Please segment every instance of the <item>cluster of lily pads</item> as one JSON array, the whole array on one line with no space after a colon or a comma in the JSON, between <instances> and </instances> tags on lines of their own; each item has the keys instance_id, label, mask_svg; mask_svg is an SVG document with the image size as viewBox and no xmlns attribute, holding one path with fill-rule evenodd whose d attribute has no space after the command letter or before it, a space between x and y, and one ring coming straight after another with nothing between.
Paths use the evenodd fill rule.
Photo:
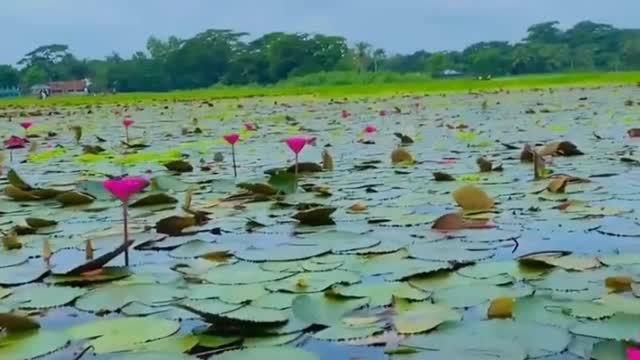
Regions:
<instances>
[{"instance_id":1,"label":"cluster of lily pads","mask_svg":"<svg viewBox=\"0 0 640 360\"><path fill-rule=\"evenodd\" d=\"M81 359L95 353L98 359L320 359L333 346L344 358L439 359L625 359L640 343L640 226L635 216L640 191L634 141L626 132L640 117L638 109L611 102L612 92L623 99L632 88L619 88L369 99L347 101L242 99L216 102L187 102L60 108L28 130L29 141L41 143L37 149L17 149L4 170L0 228L3 233L0 266L0 359ZM124 198L107 181L137 175L148 181ZM6 107L5 114L26 110ZM123 203L127 222L123 232Z\"/></svg>"}]
</instances>

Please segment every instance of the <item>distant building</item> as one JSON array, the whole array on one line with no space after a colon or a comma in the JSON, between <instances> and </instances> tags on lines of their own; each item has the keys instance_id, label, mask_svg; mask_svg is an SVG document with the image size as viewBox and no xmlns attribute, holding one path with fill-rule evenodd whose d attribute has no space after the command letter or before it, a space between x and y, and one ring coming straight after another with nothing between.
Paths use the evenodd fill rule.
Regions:
<instances>
[{"instance_id":1,"label":"distant building","mask_svg":"<svg viewBox=\"0 0 640 360\"><path fill-rule=\"evenodd\" d=\"M62 94L88 94L91 82L88 78L83 80L64 81L50 82L48 85L51 95Z\"/></svg>"},{"instance_id":2,"label":"distant building","mask_svg":"<svg viewBox=\"0 0 640 360\"><path fill-rule=\"evenodd\" d=\"M22 94L21 93L18 87L14 87L10 88L0 88L0 98L5 98L18 97Z\"/></svg>"}]
</instances>

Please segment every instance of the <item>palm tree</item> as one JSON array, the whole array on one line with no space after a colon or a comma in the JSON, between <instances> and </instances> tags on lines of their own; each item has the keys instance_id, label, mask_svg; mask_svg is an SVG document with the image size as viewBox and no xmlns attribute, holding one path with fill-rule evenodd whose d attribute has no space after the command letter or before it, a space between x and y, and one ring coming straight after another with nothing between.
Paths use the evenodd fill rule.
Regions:
<instances>
[{"instance_id":1,"label":"palm tree","mask_svg":"<svg viewBox=\"0 0 640 360\"><path fill-rule=\"evenodd\" d=\"M374 72L378 72L379 68L379 63L386 58L386 54L384 50L380 48L377 48L373 53Z\"/></svg>"},{"instance_id":2,"label":"palm tree","mask_svg":"<svg viewBox=\"0 0 640 360\"><path fill-rule=\"evenodd\" d=\"M355 54L359 67L358 71L360 72L367 71L367 69L371 59L371 45L365 42L359 42L355 44Z\"/></svg>"}]
</instances>

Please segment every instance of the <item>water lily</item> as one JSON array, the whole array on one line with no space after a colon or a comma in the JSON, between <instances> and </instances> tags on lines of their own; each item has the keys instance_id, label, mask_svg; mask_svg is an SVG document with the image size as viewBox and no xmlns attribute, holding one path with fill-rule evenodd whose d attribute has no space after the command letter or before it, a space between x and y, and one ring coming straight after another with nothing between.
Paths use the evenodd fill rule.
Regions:
<instances>
[{"instance_id":1,"label":"water lily","mask_svg":"<svg viewBox=\"0 0 640 360\"><path fill-rule=\"evenodd\" d=\"M631 347L627 349L627 359L630 360L640 360L640 348L635 348Z\"/></svg>"},{"instance_id":2,"label":"water lily","mask_svg":"<svg viewBox=\"0 0 640 360\"><path fill-rule=\"evenodd\" d=\"M33 126L34 122L31 120L28 120L24 121L19 124L25 131L25 136L28 135L28 130Z\"/></svg>"},{"instance_id":3,"label":"water lily","mask_svg":"<svg viewBox=\"0 0 640 360\"><path fill-rule=\"evenodd\" d=\"M371 125L367 125L364 130L364 133L368 135L371 135L377 132L377 128L375 126Z\"/></svg>"},{"instance_id":4,"label":"water lily","mask_svg":"<svg viewBox=\"0 0 640 360\"><path fill-rule=\"evenodd\" d=\"M124 177L120 178L116 178L103 181L103 187L115 197L121 201L123 210L124 234L124 243L128 243L128 202L132 196L144 190L150 184L149 180L143 177ZM125 265L128 266L129 264L128 247L125 251Z\"/></svg>"},{"instance_id":5,"label":"water lily","mask_svg":"<svg viewBox=\"0 0 640 360\"><path fill-rule=\"evenodd\" d=\"M257 129L257 125L255 123L247 122L249 123L245 123L244 126L247 131L256 131Z\"/></svg>"},{"instance_id":6,"label":"water lily","mask_svg":"<svg viewBox=\"0 0 640 360\"><path fill-rule=\"evenodd\" d=\"M228 134L223 136L224 140L231 145L232 149L232 158L234 173L234 177L237 177L236 163L235 156L235 142L236 144L240 137L241 136L237 133L232 133L234 134Z\"/></svg>"},{"instance_id":7,"label":"water lily","mask_svg":"<svg viewBox=\"0 0 640 360\"><path fill-rule=\"evenodd\" d=\"M122 122L123 125L125 129L125 132L126 142L129 143L129 133L128 129L135 124L135 121L133 119L126 117Z\"/></svg>"},{"instance_id":8,"label":"water lily","mask_svg":"<svg viewBox=\"0 0 640 360\"><path fill-rule=\"evenodd\" d=\"M386 116L387 114L386 110L380 110L379 113L380 116Z\"/></svg>"},{"instance_id":9,"label":"water lily","mask_svg":"<svg viewBox=\"0 0 640 360\"><path fill-rule=\"evenodd\" d=\"M13 150L16 149L25 148L27 143L30 141L27 139L16 136L12 136L4 141L4 148L10 150L10 161L13 162Z\"/></svg>"},{"instance_id":10,"label":"water lily","mask_svg":"<svg viewBox=\"0 0 640 360\"><path fill-rule=\"evenodd\" d=\"M341 115L343 119L345 119L349 118L351 114L346 110L342 110L342 114Z\"/></svg>"},{"instance_id":11,"label":"water lily","mask_svg":"<svg viewBox=\"0 0 640 360\"><path fill-rule=\"evenodd\" d=\"M286 140L286 143L291 150L295 155L295 173L297 176L298 170L298 160L299 154L303 149L307 143L308 139L303 137L291 137Z\"/></svg>"}]
</instances>

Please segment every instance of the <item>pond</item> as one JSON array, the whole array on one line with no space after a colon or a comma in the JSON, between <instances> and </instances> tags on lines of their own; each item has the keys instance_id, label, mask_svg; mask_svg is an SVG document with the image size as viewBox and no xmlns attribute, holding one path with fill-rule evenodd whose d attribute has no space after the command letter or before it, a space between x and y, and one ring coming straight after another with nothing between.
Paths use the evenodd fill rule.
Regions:
<instances>
[{"instance_id":1,"label":"pond","mask_svg":"<svg viewBox=\"0 0 640 360\"><path fill-rule=\"evenodd\" d=\"M1 137L14 140L6 145L1 185L0 314L0 359L116 359L120 360L279 359L626 359L626 353L640 342L640 177L635 128L640 128L640 106L637 87L618 87L514 90L489 93L402 95L371 98L329 99L310 97L174 101L0 109ZM20 125L11 119L29 119L34 123Z\"/></svg>"}]
</instances>

